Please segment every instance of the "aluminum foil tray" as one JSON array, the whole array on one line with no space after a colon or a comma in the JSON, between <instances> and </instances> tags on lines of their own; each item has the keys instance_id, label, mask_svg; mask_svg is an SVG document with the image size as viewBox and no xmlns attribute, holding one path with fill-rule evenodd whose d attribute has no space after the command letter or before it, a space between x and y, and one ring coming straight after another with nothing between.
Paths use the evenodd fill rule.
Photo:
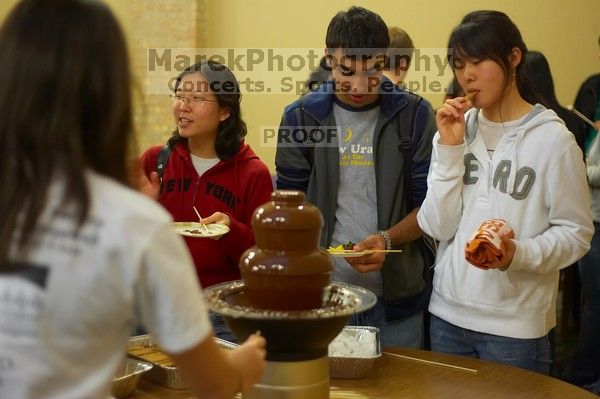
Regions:
<instances>
[{"instance_id":1,"label":"aluminum foil tray","mask_svg":"<svg viewBox=\"0 0 600 399\"><path fill-rule=\"evenodd\" d=\"M134 359L126 358L113 379L112 386L112 394L114 398L119 399L128 397L134 394L140 378L143 374L152 369L152 364Z\"/></svg>"},{"instance_id":2,"label":"aluminum foil tray","mask_svg":"<svg viewBox=\"0 0 600 399\"><path fill-rule=\"evenodd\" d=\"M239 345L235 343L225 340L215 337L214 339L215 341L219 346L220 347L225 350L231 350L236 348L240 346Z\"/></svg>"},{"instance_id":3,"label":"aluminum foil tray","mask_svg":"<svg viewBox=\"0 0 600 399\"><path fill-rule=\"evenodd\" d=\"M331 378L337 378L348 379L365 377L371 369L376 359L380 357L381 353L379 335L379 331L377 327L354 326L347 326L342 331L329 345L329 369Z\"/></svg>"},{"instance_id":4,"label":"aluminum foil tray","mask_svg":"<svg viewBox=\"0 0 600 399\"><path fill-rule=\"evenodd\" d=\"M164 386L174 389L185 389L189 387L183 380L180 370L168 357L158 345L153 342L150 335L132 336L129 341L129 349L127 356L134 359L144 361L152 364L153 368L144 374L143 378ZM138 347L147 347L150 353L139 355L132 353L131 350Z\"/></svg>"}]
</instances>

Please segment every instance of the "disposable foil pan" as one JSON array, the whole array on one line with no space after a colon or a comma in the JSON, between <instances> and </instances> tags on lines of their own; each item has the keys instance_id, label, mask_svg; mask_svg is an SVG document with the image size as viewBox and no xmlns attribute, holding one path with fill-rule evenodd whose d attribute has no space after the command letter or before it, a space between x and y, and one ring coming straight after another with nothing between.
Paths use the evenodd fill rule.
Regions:
<instances>
[{"instance_id":1,"label":"disposable foil pan","mask_svg":"<svg viewBox=\"0 0 600 399\"><path fill-rule=\"evenodd\" d=\"M143 378L164 386L174 389L185 389L189 387L183 380L179 367L175 366L166 366L155 362L149 361L152 364L153 368L143 375ZM141 346L152 347L162 351L160 347L152 341L150 335L142 335L131 337L129 341L129 347ZM138 360L147 361L144 359L136 356L128 352L127 356Z\"/></svg>"},{"instance_id":2,"label":"disposable foil pan","mask_svg":"<svg viewBox=\"0 0 600 399\"><path fill-rule=\"evenodd\" d=\"M239 345L235 343L215 337L214 339L215 341L222 349L227 350L231 350L237 348Z\"/></svg>"},{"instance_id":3,"label":"disposable foil pan","mask_svg":"<svg viewBox=\"0 0 600 399\"><path fill-rule=\"evenodd\" d=\"M134 359L126 358L113 379L112 386L112 394L114 398L119 399L125 398L131 396L135 391L141 375L153 368L152 364Z\"/></svg>"},{"instance_id":4,"label":"disposable foil pan","mask_svg":"<svg viewBox=\"0 0 600 399\"><path fill-rule=\"evenodd\" d=\"M329 369L331 378L337 378L348 379L365 377L371 369L376 359L381 356L380 342L379 337L379 329L375 327L357 326L347 326L342 331L329 345Z\"/></svg>"}]
</instances>

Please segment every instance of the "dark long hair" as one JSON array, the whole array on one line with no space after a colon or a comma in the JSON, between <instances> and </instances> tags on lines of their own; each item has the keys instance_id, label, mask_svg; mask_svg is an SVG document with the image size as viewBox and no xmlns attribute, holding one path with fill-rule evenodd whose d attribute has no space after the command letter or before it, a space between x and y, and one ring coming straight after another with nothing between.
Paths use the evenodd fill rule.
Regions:
<instances>
[{"instance_id":1,"label":"dark long hair","mask_svg":"<svg viewBox=\"0 0 600 399\"><path fill-rule=\"evenodd\" d=\"M523 61L528 51L518 28L507 15L499 11L491 10L479 10L471 12L465 16L460 23L451 33L448 44L448 49L451 50L450 61L454 55L481 60L490 59L499 65L503 70L505 78L505 87L509 84L511 75L515 73L516 84L520 94L528 102L534 104L538 102L544 103L543 99L533 90L531 85L527 80L523 70ZM521 61L514 70L508 56L512 53L513 48L519 48L522 54Z\"/></svg>"},{"instance_id":2,"label":"dark long hair","mask_svg":"<svg viewBox=\"0 0 600 399\"><path fill-rule=\"evenodd\" d=\"M85 0L23 0L10 12L0 31L0 155L3 165L0 182L0 268L6 263L14 232L19 231L17 249L23 249L30 239L46 201L49 188L56 176L64 177L66 186L63 203L72 203L77 211L79 226L86 220L90 205L90 195L85 176L87 168L125 183L128 179L127 154L132 130L130 72L125 40L119 25L107 6L95 1Z\"/></svg>"},{"instance_id":3,"label":"dark long hair","mask_svg":"<svg viewBox=\"0 0 600 399\"><path fill-rule=\"evenodd\" d=\"M540 51L529 51L523 59L524 72L527 80L538 94L546 100L548 107L553 109L560 106L555 93L555 88L549 64L545 56Z\"/></svg>"},{"instance_id":4,"label":"dark long hair","mask_svg":"<svg viewBox=\"0 0 600 399\"><path fill-rule=\"evenodd\" d=\"M543 103L546 107L553 110L564 122L567 127L574 135L578 144L585 154L585 123L571 111L563 107L559 102L555 93L555 89L549 63L543 53L536 51L529 51L523 61L526 78L531 84L533 89L544 99L545 103Z\"/></svg>"},{"instance_id":5,"label":"dark long hair","mask_svg":"<svg viewBox=\"0 0 600 399\"><path fill-rule=\"evenodd\" d=\"M213 92L220 107L228 107L230 116L219 124L215 145L215 150L219 158L223 160L232 158L238 152L240 145L247 133L247 127L242 118L241 109L241 94L238 82L233 73L224 65L215 61L210 60L200 62L193 65L184 70L177 78L174 89L176 93L184 76L197 72L201 73L208 83L209 86ZM176 129L172 136L168 141L168 145L172 148L179 143L187 143L187 138L181 137Z\"/></svg>"}]
</instances>

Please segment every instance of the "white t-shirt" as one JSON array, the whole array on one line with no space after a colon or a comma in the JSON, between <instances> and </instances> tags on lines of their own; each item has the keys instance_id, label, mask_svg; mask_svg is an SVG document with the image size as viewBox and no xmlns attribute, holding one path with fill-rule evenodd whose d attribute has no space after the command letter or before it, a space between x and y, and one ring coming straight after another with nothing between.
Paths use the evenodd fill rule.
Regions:
<instances>
[{"instance_id":1,"label":"white t-shirt","mask_svg":"<svg viewBox=\"0 0 600 399\"><path fill-rule=\"evenodd\" d=\"M111 380L125 355L127 342L134 320L140 320L149 329L158 343L171 353L179 353L192 348L212 332L193 265L182 239L170 229L171 218L157 203L109 179L90 172L87 176L92 200L89 217L76 238L73 234L75 223L72 208L62 201L60 183L50 190L46 207L37 226L32 245L26 256L15 256L14 267L0 270L0 398L106 398L110 396Z\"/></svg>"},{"instance_id":2,"label":"white t-shirt","mask_svg":"<svg viewBox=\"0 0 600 399\"><path fill-rule=\"evenodd\" d=\"M202 158L190 153L192 161L194 167L198 175L201 176L208 170L218 163L221 160L218 158Z\"/></svg>"},{"instance_id":3,"label":"white t-shirt","mask_svg":"<svg viewBox=\"0 0 600 399\"><path fill-rule=\"evenodd\" d=\"M491 121L483 116L483 112L478 112L478 134L481 134L487 149L490 159L492 158L495 150L503 135L513 130L522 123L526 115L516 120L500 123Z\"/></svg>"}]
</instances>

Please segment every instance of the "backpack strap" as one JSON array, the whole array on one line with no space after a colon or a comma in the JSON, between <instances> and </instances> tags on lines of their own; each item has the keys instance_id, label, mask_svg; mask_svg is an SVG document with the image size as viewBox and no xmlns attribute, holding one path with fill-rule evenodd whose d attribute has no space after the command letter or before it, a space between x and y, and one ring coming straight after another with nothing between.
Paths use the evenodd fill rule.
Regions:
<instances>
[{"instance_id":1,"label":"backpack strap","mask_svg":"<svg viewBox=\"0 0 600 399\"><path fill-rule=\"evenodd\" d=\"M156 171L157 171L159 178L159 180L162 184L162 178L164 170L164 169L169 158L171 152L171 148L167 145L166 145L161 148L157 161Z\"/></svg>"},{"instance_id":2,"label":"backpack strap","mask_svg":"<svg viewBox=\"0 0 600 399\"><path fill-rule=\"evenodd\" d=\"M404 192L405 200L409 210L413 209L412 188L412 149L411 142L416 116L417 108L422 100L422 97L415 95L409 97L408 103L403 111L411 117L402 119L400 123L400 131L398 132L400 140L399 149L403 155L403 166L405 171L404 182ZM424 272L429 273L428 268L433 267L435 260L435 255L437 251L437 244L434 239L424 234L419 244L422 248L426 264Z\"/></svg>"},{"instance_id":3,"label":"backpack strap","mask_svg":"<svg viewBox=\"0 0 600 399\"><path fill-rule=\"evenodd\" d=\"M409 95L407 104L402 112L405 112L408 117L402 118L400 122L400 129L398 133L400 140L399 149L402 153L403 157L403 165L405 173L404 179L404 197L409 210L413 209L412 188L412 138L416 117L416 111L423 98L417 95ZM419 306L423 308L425 321L425 338L424 345L426 349L431 347L429 339L429 314L427 309L432 289L433 271L437 249L437 245L434 239L424 234L417 242L419 248L424 261L423 270L423 278L425 282L425 287L421 295L417 295L417 301L422 302ZM398 318L392 316L391 306L386 304L386 319L393 320Z\"/></svg>"},{"instance_id":4,"label":"backpack strap","mask_svg":"<svg viewBox=\"0 0 600 399\"><path fill-rule=\"evenodd\" d=\"M416 110L422 99L422 97L409 93L408 97L408 102L402 111L408 116L400 119L400 128L398 133L400 142L399 149L402 153L403 157L403 165L405 173L404 179L404 193L406 202L412 209L412 190L411 186L412 180L412 137L416 116Z\"/></svg>"},{"instance_id":5,"label":"backpack strap","mask_svg":"<svg viewBox=\"0 0 600 399\"><path fill-rule=\"evenodd\" d=\"M313 127L319 126L315 122L313 118L311 118L311 123L309 124L306 117L306 113L302 106L292 112L289 119L290 125L295 128L302 127L300 128ZM301 149L309 164L310 170L312 170L314 163L314 147L310 146L306 146ZM298 121L298 115L301 118Z\"/></svg>"}]
</instances>

